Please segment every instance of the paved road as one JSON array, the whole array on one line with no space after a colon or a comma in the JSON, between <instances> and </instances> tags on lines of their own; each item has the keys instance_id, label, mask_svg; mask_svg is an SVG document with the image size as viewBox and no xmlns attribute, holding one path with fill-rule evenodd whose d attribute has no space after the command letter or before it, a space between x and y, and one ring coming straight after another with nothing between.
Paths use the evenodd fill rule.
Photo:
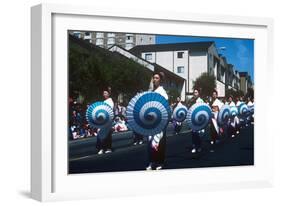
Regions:
<instances>
[{"instance_id":1,"label":"paved road","mask_svg":"<svg viewBox=\"0 0 281 206\"><path fill-rule=\"evenodd\" d=\"M247 127L242 129L239 135L233 138L222 138L219 143L215 145L213 152L210 147L208 135L203 138L203 150L198 154L191 154L191 134L185 125L180 134L174 136L171 125L167 128L167 144L165 165L164 169L187 168L201 167L224 166L254 165L254 152L253 147L254 143L253 132L253 124ZM123 132L125 133L113 134L113 153L98 155L95 146L96 138L83 139L69 142L69 173L109 172L116 171L144 170L147 165L147 144L145 143L141 145L133 145L132 134L131 132Z\"/></svg>"}]
</instances>

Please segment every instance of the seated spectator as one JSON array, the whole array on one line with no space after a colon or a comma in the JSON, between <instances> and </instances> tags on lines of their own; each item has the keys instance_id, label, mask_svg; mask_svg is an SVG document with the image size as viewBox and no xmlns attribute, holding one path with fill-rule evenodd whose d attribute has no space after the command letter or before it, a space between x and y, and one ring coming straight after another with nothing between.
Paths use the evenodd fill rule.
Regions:
<instances>
[{"instance_id":1,"label":"seated spectator","mask_svg":"<svg viewBox=\"0 0 281 206\"><path fill-rule=\"evenodd\" d=\"M128 130L127 125L126 127L125 121L121 119L121 118L117 116L115 120L115 126L114 124L113 129L115 132L126 131Z\"/></svg>"},{"instance_id":2,"label":"seated spectator","mask_svg":"<svg viewBox=\"0 0 281 206\"><path fill-rule=\"evenodd\" d=\"M79 138L80 138L79 131L74 125L73 127L72 136L73 140L75 140Z\"/></svg>"}]
</instances>

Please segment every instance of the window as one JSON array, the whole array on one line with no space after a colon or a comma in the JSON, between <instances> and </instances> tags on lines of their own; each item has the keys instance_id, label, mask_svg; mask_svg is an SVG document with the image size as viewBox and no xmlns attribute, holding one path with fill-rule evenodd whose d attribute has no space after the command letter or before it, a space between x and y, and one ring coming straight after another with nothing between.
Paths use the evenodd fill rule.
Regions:
<instances>
[{"instance_id":1,"label":"window","mask_svg":"<svg viewBox=\"0 0 281 206\"><path fill-rule=\"evenodd\" d=\"M222 81L222 78L221 69L219 65L217 68L217 79L218 81Z\"/></svg>"},{"instance_id":2,"label":"window","mask_svg":"<svg viewBox=\"0 0 281 206\"><path fill-rule=\"evenodd\" d=\"M133 43L134 37L134 36L130 34L126 34L126 42L129 43Z\"/></svg>"},{"instance_id":3,"label":"window","mask_svg":"<svg viewBox=\"0 0 281 206\"><path fill-rule=\"evenodd\" d=\"M126 43L125 48L127 50L129 50L134 47L134 45L130 43Z\"/></svg>"},{"instance_id":4,"label":"window","mask_svg":"<svg viewBox=\"0 0 281 206\"><path fill-rule=\"evenodd\" d=\"M145 60L152 60L152 54L151 53L147 53L146 55L145 53Z\"/></svg>"},{"instance_id":5,"label":"window","mask_svg":"<svg viewBox=\"0 0 281 206\"><path fill-rule=\"evenodd\" d=\"M91 39L91 33L89 32L85 32L84 37L84 39Z\"/></svg>"},{"instance_id":6,"label":"window","mask_svg":"<svg viewBox=\"0 0 281 206\"><path fill-rule=\"evenodd\" d=\"M108 44L113 44L111 45L115 44L115 39L113 38L108 38L107 43Z\"/></svg>"},{"instance_id":7,"label":"window","mask_svg":"<svg viewBox=\"0 0 281 206\"><path fill-rule=\"evenodd\" d=\"M184 73L184 66L178 66L177 69L177 73Z\"/></svg>"},{"instance_id":8,"label":"window","mask_svg":"<svg viewBox=\"0 0 281 206\"><path fill-rule=\"evenodd\" d=\"M177 58L183 58L183 56L184 52L177 52Z\"/></svg>"},{"instance_id":9,"label":"window","mask_svg":"<svg viewBox=\"0 0 281 206\"><path fill-rule=\"evenodd\" d=\"M104 36L104 34L102 33L96 33L96 38L103 38Z\"/></svg>"},{"instance_id":10,"label":"window","mask_svg":"<svg viewBox=\"0 0 281 206\"><path fill-rule=\"evenodd\" d=\"M82 37L81 36L81 33L75 32L74 31L73 35L78 38Z\"/></svg>"},{"instance_id":11,"label":"window","mask_svg":"<svg viewBox=\"0 0 281 206\"><path fill-rule=\"evenodd\" d=\"M108 38L113 37L115 37L115 34L113 33L108 33L107 36Z\"/></svg>"},{"instance_id":12,"label":"window","mask_svg":"<svg viewBox=\"0 0 281 206\"><path fill-rule=\"evenodd\" d=\"M96 39L96 45L103 45L104 44L103 39Z\"/></svg>"}]
</instances>

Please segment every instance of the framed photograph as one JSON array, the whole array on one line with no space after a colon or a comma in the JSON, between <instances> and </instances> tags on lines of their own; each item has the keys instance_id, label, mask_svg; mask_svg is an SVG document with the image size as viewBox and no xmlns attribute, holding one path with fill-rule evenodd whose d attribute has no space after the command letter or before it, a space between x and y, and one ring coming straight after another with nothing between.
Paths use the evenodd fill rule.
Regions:
<instances>
[{"instance_id":1,"label":"framed photograph","mask_svg":"<svg viewBox=\"0 0 281 206\"><path fill-rule=\"evenodd\" d=\"M42 4L31 8L32 88L32 110L31 193L33 198L42 201L91 198L180 192L235 189L253 187L272 187L273 171L273 133L269 127L269 103L264 97L270 98L271 94L268 90L273 83L270 78L273 74L272 49L272 37L273 21L267 18L202 15L183 13L169 13L129 10L111 10L107 8L95 8L48 4Z\"/></svg>"}]
</instances>

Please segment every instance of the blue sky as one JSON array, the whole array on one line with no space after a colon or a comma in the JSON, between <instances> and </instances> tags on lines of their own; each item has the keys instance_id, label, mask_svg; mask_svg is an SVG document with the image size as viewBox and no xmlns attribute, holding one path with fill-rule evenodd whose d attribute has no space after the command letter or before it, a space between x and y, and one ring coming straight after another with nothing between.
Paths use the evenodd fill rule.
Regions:
<instances>
[{"instance_id":1,"label":"blue sky","mask_svg":"<svg viewBox=\"0 0 281 206\"><path fill-rule=\"evenodd\" d=\"M248 39L221 38L205 37L199 37L179 36L168 36L156 35L156 44L173 43L191 42L208 41L214 41L217 48L222 48L217 51L227 58L227 62L234 65L235 68L239 71L245 71L249 73L253 82L254 82L254 40Z\"/></svg>"}]
</instances>

